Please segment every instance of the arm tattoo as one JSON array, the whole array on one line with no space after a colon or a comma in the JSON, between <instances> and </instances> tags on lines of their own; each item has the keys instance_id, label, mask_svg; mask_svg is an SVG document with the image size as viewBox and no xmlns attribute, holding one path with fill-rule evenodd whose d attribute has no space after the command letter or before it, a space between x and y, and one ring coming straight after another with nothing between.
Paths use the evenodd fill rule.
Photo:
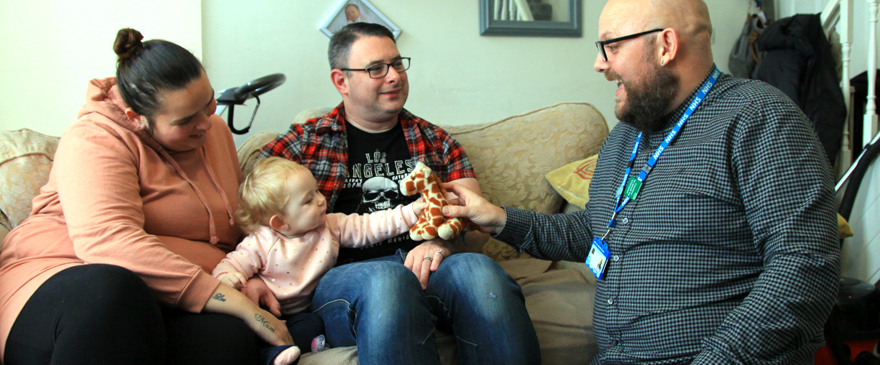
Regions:
<instances>
[{"instance_id":1,"label":"arm tattoo","mask_svg":"<svg viewBox=\"0 0 880 365\"><path fill-rule=\"evenodd\" d=\"M265 327L269 330L274 333L275 332L274 328L272 328L268 321L265 317L257 313L256 315L255 313L255 319L259 322Z\"/></svg>"},{"instance_id":2,"label":"arm tattoo","mask_svg":"<svg viewBox=\"0 0 880 365\"><path fill-rule=\"evenodd\" d=\"M225 296L221 293L217 293L211 298L213 299L221 302L225 302L226 301Z\"/></svg>"}]
</instances>

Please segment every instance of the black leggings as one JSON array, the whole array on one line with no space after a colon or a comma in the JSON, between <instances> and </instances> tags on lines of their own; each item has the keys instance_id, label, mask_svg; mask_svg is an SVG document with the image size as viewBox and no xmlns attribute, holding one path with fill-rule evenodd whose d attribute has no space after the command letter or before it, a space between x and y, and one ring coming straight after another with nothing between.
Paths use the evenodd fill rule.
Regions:
<instances>
[{"instance_id":1,"label":"black leggings","mask_svg":"<svg viewBox=\"0 0 880 365\"><path fill-rule=\"evenodd\" d=\"M242 321L232 316L217 314L195 314L160 306L143 280L129 270L113 265L92 264L78 266L63 270L46 281L28 301L16 320L9 334L3 363L7 365L28 364L201 364L256 364L258 338Z\"/></svg>"}]
</instances>

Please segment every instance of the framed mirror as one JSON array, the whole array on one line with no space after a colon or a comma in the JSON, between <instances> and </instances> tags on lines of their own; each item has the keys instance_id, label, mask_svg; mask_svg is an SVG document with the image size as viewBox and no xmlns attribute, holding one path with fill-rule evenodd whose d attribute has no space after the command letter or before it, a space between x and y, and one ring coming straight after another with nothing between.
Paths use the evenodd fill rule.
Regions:
<instances>
[{"instance_id":1,"label":"framed mirror","mask_svg":"<svg viewBox=\"0 0 880 365\"><path fill-rule=\"evenodd\" d=\"M479 0L480 12L480 35L570 37L582 37L581 6L581 0Z\"/></svg>"}]
</instances>

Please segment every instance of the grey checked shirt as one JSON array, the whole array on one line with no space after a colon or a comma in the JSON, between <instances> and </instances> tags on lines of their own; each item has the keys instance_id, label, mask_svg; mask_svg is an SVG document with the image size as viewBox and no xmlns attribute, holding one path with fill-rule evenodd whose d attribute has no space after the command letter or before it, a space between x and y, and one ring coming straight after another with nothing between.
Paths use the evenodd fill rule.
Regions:
<instances>
[{"instance_id":1,"label":"grey checked shirt","mask_svg":"<svg viewBox=\"0 0 880 365\"><path fill-rule=\"evenodd\" d=\"M594 313L594 329L600 351L592 363L697 364L778 364L811 363L815 351L824 344L822 329L837 293L840 251L830 166L807 118L783 93L765 83L722 76L647 177L639 195L618 214L616 227L608 237L611 256L604 279L598 282ZM603 145L590 189L590 200L585 211L572 214L546 215L505 207L508 222L496 238L541 259L585 261L593 237L604 235L638 130L619 122ZM692 100L695 93L670 115L666 129L643 137L631 176L635 177Z\"/></svg>"}]
</instances>

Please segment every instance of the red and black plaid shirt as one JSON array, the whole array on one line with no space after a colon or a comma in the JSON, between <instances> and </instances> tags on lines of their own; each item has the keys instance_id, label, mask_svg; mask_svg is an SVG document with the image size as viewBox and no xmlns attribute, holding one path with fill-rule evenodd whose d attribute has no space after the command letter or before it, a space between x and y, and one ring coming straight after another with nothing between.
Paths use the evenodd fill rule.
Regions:
<instances>
[{"instance_id":1,"label":"red and black plaid shirt","mask_svg":"<svg viewBox=\"0 0 880 365\"><path fill-rule=\"evenodd\" d=\"M280 136L262 148L259 158L278 156L300 163L311 171L317 181L318 189L328 198L328 212L332 212L336 201L346 179L348 157L344 107L341 102L334 110L322 117L311 119L302 124L292 124L288 133ZM446 131L403 109L399 115L399 122L403 128L404 134L411 157L415 161L420 161L431 168L443 181L451 181L463 178L476 177L465 151Z\"/></svg>"}]
</instances>

